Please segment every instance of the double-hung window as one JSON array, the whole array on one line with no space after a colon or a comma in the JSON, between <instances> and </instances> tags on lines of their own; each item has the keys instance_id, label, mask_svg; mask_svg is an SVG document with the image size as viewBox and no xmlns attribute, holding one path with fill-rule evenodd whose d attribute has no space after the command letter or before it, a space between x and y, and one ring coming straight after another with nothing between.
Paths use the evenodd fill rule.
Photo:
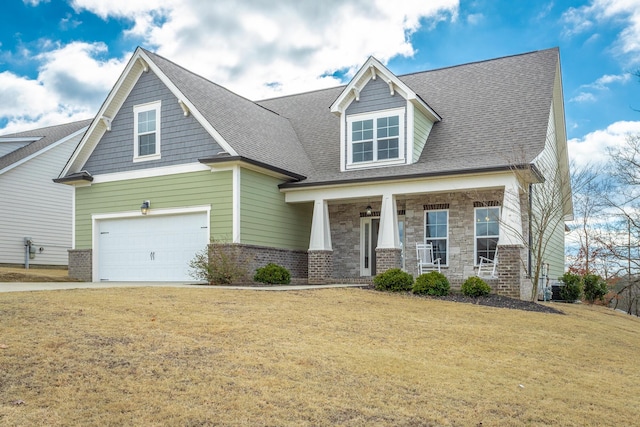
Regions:
<instances>
[{"instance_id":1,"label":"double-hung window","mask_svg":"<svg viewBox=\"0 0 640 427\"><path fill-rule=\"evenodd\" d=\"M433 250L433 255L434 259L440 258L441 265L448 265L448 210L425 210L425 235L424 242L432 244Z\"/></svg>"},{"instance_id":2,"label":"double-hung window","mask_svg":"<svg viewBox=\"0 0 640 427\"><path fill-rule=\"evenodd\" d=\"M479 265L479 257L484 257L488 259L493 260L495 256L496 252L499 235L499 229L500 207L479 207L475 209L475 262Z\"/></svg>"},{"instance_id":3,"label":"double-hung window","mask_svg":"<svg viewBox=\"0 0 640 427\"><path fill-rule=\"evenodd\" d=\"M160 158L160 123L161 101L152 103L134 106L134 162L139 161L154 160Z\"/></svg>"},{"instance_id":4,"label":"double-hung window","mask_svg":"<svg viewBox=\"0 0 640 427\"><path fill-rule=\"evenodd\" d=\"M348 162L349 167L368 166L376 162L394 164L404 162L404 109L397 109L351 116L347 119L348 127Z\"/></svg>"}]
</instances>

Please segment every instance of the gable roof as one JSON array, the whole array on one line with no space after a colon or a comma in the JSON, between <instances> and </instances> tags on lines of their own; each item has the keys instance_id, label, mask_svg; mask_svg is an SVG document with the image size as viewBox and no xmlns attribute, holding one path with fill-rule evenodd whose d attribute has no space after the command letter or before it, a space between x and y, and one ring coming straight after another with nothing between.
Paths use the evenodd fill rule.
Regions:
<instances>
[{"instance_id":1,"label":"gable roof","mask_svg":"<svg viewBox=\"0 0 640 427\"><path fill-rule=\"evenodd\" d=\"M397 77L380 62L375 57L370 57L343 90L342 92L330 107L331 112L338 114L342 114L353 100L359 101L359 93L370 80L374 80L380 78L389 85L390 93L392 96L395 91L399 91L402 97L411 102L434 122L442 120L441 118L423 99L404 82Z\"/></svg>"},{"instance_id":2,"label":"gable roof","mask_svg":"<svg viewBox=\"0 0 640 427\"><path fill-rule=\"evenodd\" d=\"M27 139L33 141L26 145L1 157L0 158L0 173L1 173L37 154L48 147L58 142L85 130L93 120L89 119L80 121L14 133L0 136L0 140L5 139Z\"/></svg>"},{"instance_id":3,"label":"gable roof","mask_svg":"<svg viewBox=\"0 0 640 427\"><path fill-rule=\"evenodd\" d=\"M415 164L344 171L340 171L339 119L328 108L344 92L345 86L260 101L260 105L277 112L290 120L308 156L314 159L314 169L307 173L307 179L301 182L286 184L282 187L291 187L403 178L434 175L445 175L509 169L515 165L529 166L544 148L549 117L553 101L554 83L559 62L559 50L555 48L401 76L397 77L430 105L443 119L434 125L419 159Z\"/></svg>"},{"instance_id":4,"label":"gable roof","mask_svg":"<svg viewBox=\"0 0 640 427\"><path fill-rule=\"evenodd\" d=\"M151 68L172 92L188 114L192 113L225 151L212 158L200 160L207 163L229 160L238 160L269 168L297 180L281 187L311 186L353 182L471 173L486 171L507 170L515 166L530 167L545 145L548 120L554 99L554 87L559 71L559 50L555 48L400 76L395 76L374 58L370 58L365 65L372 66L408 95L418 108L428 108L439 121L434 124L418 161L413 164L344 171L340 171L340 122L339 113L353 93L350 89L366 81L370 68L363 67L348 85L253 102L230 91L154 53L138 48L106 100L65 170L64 174L74 175L79 172L107 127L108 120L101 120L102 116L113 117L142 72Z\"/></svg>"},{"instance_id":5,"label":"gable roof","mask_svg":"<svg viewBox=\"0 0 640 427\"><path fill-rule=\"evenodd\" d=\"M214 158L206 160L244 159L270 166L297 179L304 178L303 174L311 167L311 163L300 145L291 124L287 119L200 76L191 72L167 59L139 47L132 57L120 78L104 103L69 165L65 170L65 174L73 174L79 172L101 137L110 125L109 120L114 117L120 107L141 73L151 69L177 98L177 102L181 103L185 112L193 115L225 151Z\"/></svg>"}]
</instances>

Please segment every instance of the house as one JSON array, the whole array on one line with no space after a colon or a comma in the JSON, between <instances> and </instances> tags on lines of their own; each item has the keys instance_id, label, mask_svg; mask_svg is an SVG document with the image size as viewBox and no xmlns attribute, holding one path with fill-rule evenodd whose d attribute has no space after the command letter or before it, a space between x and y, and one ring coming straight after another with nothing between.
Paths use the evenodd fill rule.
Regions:
<instances>
[{"instance_id":1,"label":"house","mask_svg":"<svg viewBox=\"0 0 640 427\"><path fill-rule=\"evenodd\" d=\"M73 189L55 184L51 181L51 177L57 176L64 167L92 120L85 120L71 123L0 136L0 264L6 265L47 266L66 266L68 261L68 249L72 248ZM25 245L25 238L30 238L31 245Z\"/></svg>"},{"instance_id":2,"label":"house","mask_svg":"<svg viewBox=\"0 0 640 427\"><path fill-rule=\"evenodd\" d=\"M564 222L572 216L563 103L558 49L550 49L447 68L397 76L375 58L369 58L346 86L252 102L151 52L138 47L57 181L75 188L75 248L69 252L70 274L86 280L188 280L188 260L208 243L230 244L253 260L252 269L271 261L291 269L293 277L307 279L310 283L369 282L375 274L396 266L416 275L416 243L431 242L445 274L455 287L477 272L480 257L499 257L497 277L490 280L496 292L529 299L531 267L544 264L551 278L561 275L564 268ZM537 214L531 207L537 187L553 187L558 195L557 226L544 230L544 251L532 253L530 229Z\"/></svg>"}]
</instances>

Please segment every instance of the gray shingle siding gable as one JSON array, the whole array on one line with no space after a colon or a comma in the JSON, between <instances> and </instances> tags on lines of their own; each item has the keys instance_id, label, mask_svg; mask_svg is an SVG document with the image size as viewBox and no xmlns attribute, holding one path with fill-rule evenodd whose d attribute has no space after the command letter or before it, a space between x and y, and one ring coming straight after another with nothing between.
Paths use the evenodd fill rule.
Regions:
<instances>
[{"instance_id":1,"label":"gray shingle siding gable","mask_svg":"<svg viewBox=\"0 0 640 427\"><path fill-rule=\"evenodd\" d=\"M406 107L406 100L396 92L392 97L390 93L389 85L379 78L375 80L370 80L360 92L359 101L353 101L346 110L346 115L365 113L395 108Z\"/></svg>"},{"instance_id":2,"label":"gray shingle siding gable","mask_svg":"<svg viewBox=\"0 0 640 427\"><path fill-rule=\"evenodd\" d=\"M111 126L112 130L105 133L83 168L93 175L191 163L196 163L199 158L212 156L223 150L192 115L185 117L176 97L151 70L142 74L113 120ZM160 145L161 159L133 163L134 139L134 106L158 101L162 101L161 112L161 140Z\"/></svg>"}]
</instances>

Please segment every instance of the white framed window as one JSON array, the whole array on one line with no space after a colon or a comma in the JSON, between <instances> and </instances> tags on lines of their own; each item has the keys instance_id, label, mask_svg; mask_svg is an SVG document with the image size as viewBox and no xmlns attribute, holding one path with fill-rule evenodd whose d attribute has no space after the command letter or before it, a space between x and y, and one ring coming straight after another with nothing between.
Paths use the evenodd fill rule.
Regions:
<instances>
[{"instance_id":1,"label":"white framed window","mask_svg":"<svg viewBox=\"0 0 640 427\"><path fill-rule=\"evenodd\" d=\"M347 118L347 166L351 168L368 167L373 165L398 164L405 162L404 136L405 128L405 113L403 108L371 113L352 115Z\"/></svg>"},{"instance_id":2,"label":"white framed window","mask_svg":"<svg viewBox=\"0 0 640 427\"><path fill-rule=\"evenodd\" d=\"M484 257L488 259L493 260L495 256L499 237L499 229L500 207L477 207L475 210L475 264L479 265L479 257Z\"/></svg>"},{"instance_id":3,"label":"white framed window","mask_svg":"<svg viewBox=\"0 0 640 427\"><path fill-rule=\"evenodd\" d=\"M160 136L161 102L156 102L134 106L134 151L133 162L161 159L160 149L161 135Z\"/></svg>"},{"instance_id":4,"label":"white framed window","mask_svg":"<svg viewBox=\"0 0 640 427\"><path fill-rule=\"evenodd\" d=\"M445 209L440 209L436 210L425 210L425 227L424 242L432 244L434 259L440 258L441 265L447 266L449 261L448 256L448 235L449 227L448 225L449 211Z\"/></svg>"}]
</instances>

